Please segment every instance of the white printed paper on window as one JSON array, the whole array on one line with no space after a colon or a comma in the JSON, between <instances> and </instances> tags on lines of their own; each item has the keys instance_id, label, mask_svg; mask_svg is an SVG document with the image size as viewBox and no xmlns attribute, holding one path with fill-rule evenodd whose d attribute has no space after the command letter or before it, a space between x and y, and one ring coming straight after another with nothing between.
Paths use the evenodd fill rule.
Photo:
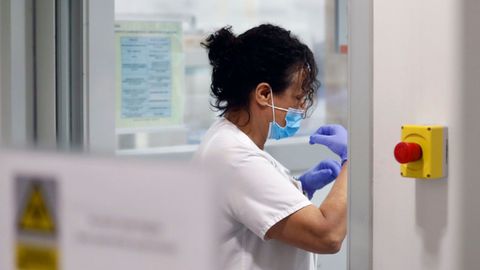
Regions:
<instances>
[{"instance_id":1,"label":"white printed paper on window","mask_svg":"<svg viewBox=\"0 0 480 270\"><path fill-rule=\"evenodd\" d=\"M123 21L115 23L117 51L117 128L122 129L154 128L181 124L183 117L183 102L184 98L183 79L184 73L181 24L173 22Z\"/></svg>"}]
</instances>

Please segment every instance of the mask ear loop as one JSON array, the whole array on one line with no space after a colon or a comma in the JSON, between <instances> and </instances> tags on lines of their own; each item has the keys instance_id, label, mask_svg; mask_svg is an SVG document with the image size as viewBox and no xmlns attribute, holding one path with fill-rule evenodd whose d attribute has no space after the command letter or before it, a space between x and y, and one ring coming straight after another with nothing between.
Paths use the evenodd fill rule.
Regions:
<instances>
[{"instance_id":1,"label":"mask ear loop","mask_svg":"<svg viewBox=\"0 0 480 270\"><path fill-rule=\"evenodd\" d=\"M275 110L275 108L273 100L273 92L271 88L270 87L271 97L272 110L273 118L273 122L276 123L275 112L274 108Z\"/></svg>"}]
</instances>

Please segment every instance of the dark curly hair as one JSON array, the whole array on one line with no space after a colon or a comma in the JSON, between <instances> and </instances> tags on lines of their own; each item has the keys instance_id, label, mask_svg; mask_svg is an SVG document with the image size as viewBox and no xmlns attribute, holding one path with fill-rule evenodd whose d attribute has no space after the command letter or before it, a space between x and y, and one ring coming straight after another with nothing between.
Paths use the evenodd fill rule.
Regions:
<instances>
[{"instance_id":1,"label":"dark curly hair","mask_svg":"<svg viewBox=\"0 0 480 270\"><path fill-rule=\"evenodd\" d=\"M312 51L289 31L277 26L269 24L262 24L247 31L237 37L232 32L231 26L224 27L210 35L201 45L207 49L212 71L211 95L215 98L215 102L211 105L223 115L228 111L244 109L248 111L250 94L259 83L266 82L271 86L274 93L283 93L293 82L293 75L299 71L303 71L305 75L302 84L302 88L305 94L307 111L312 107L315 93L321 83L317 79L318 69Z\"/></svg>"}]
</instances>

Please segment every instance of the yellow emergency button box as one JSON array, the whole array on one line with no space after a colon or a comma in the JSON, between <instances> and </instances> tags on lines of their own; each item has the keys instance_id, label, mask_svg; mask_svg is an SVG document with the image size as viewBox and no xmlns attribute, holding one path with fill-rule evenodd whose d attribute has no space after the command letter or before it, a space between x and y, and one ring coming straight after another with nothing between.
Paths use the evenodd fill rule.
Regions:
<instances>
[{"instance_id":1,"label":"yellow emergency button box","mask_svg":"<svg viewBox=\"0 0 480 270\"><path fill-rule=\"evenodd\" d=\"M403 125L401 128L401 142L396 145L394 152L395 157L400 164L401 176L422 179L435 179L447 177L448 149L447 127L436 125Z\"/></svg>"}]
</instances>

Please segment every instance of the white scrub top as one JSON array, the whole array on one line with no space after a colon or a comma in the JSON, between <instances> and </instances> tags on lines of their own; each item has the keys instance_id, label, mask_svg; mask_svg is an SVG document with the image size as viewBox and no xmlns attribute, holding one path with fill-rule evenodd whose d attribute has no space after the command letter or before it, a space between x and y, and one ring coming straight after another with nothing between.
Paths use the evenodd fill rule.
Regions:
<instances>
[{"instance_id":1,"label":"white scrub top","mask_svg":"<svg viewBox=\"0 0 480 270\"><path fill-rule=\"evenodd\" d=\"M207 166L213 167L219 174L223 185L222 203L223 217L221 229L221 242L219 258L222 265L221 269L230 270L315 270L314 254L275 240L265 240L266 232L279 221L311 203L301 192L301 184L290 176L288 170L266 152L258 148L252 140L232 123L224 118L219 118L207 132L195 156L195 160Z\"/></svg>"}]
</instances>

